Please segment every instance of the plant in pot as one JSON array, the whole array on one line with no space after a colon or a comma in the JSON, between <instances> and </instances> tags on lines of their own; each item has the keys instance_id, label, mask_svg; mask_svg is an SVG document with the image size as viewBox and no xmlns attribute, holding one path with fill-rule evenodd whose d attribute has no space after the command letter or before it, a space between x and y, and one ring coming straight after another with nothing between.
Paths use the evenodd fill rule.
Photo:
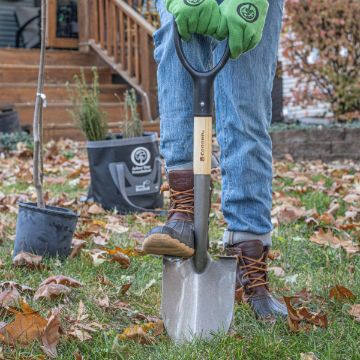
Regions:
<instances>
[{"instance_id":1,"label":"plant in pot","mask_svg":"<svg viewBox=\"0 0 360 360\"><path fill-rule=\"evenodd\" d=\"M0 133L12 133L21 131L20 126L19 117L17 112L14 109L12 105L4 104L0 105Z\"/></svg>"},{"instance_id":2,"label":"plant in pot","mask_svg":"<svg viewBox=\"0 0 360 360\"><path fill-rule=\"evenodd\" d=\"M82 131L87 140L86 146L88 154L91 182L88 198L101 204L105 209L110 210L116 209L120 214L145 211L151 211L162 206L163 202L160 192L161 180L161 162L156 133L143 131L142 123L137 108L137 100L135 90L125 91L124 99L125 118L123 122L122 133L111 134L107 132L108 127L107 116L101 111L99 98L100 94L100 87L96 70L94 70L92 85L88 85L83 74L75 77L76 89L72 97L73 107L72 114L75 122Z\"/></svg>"},{"instance_id":3,"label":"plant in pot","mask_svg":"<svg viewBox=\"0 0 360 360\"><path fill-rule=\"evenodd\" d=\"M22 252L28 252L43 256L58 256L64 258L70 254L72 238L77 224L77 214L70 210L65 208L46 206L44 199L43 188L43 144L42 127L43 123L42 114L42 110L45 97L43 93L44 83L45 45L46 15L46 0L42 0L41 5L41 43L39 73L38 80L34 114L33 131L34 142L33 165L33 175L37 198L37 203L25 202L19 203L19 212L17 220L14 250L14 257Z\"/></svg>"}]
</instances>

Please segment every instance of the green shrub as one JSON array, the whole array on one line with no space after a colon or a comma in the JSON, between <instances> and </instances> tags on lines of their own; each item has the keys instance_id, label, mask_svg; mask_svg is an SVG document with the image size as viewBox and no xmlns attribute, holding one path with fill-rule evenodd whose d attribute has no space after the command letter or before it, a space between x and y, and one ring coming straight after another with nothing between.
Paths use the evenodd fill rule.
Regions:
<instances>
[{"instance_id":1,"label":"green shrub","mask_svg":"<svg viewBox=\"0 0 360 360\"><path fill-rule=\"evenodd\" d=\"M91 85L88 85L86 81L83 69L82 68L80 76L76 75L74 76L75 86L76 84L75 91L71 91L69 87L68 88L71 98L74 110L70 111L75 123L82 131L87 139L87 140L91 141L104 140L108 134L107 114L101 111L99 97L100 93L99 86L99 79L96 67L92 67L93 75L93 81Z\"/></svg>"},{"instance_id":2,"label":"green shrub","mask_svg":"<svg viewBox=\"0 0 360 360\"><path fill-rule=\"evenodd\" d=\"M139 114L137 110L137 102L136 93L134 89L126 90L125 95L125 120L124 125L122 130L124 139L125 138L138 137L143 136L143 131L144 133L142 122L140 118Z\"/></svg>"},{"instance_id":3,"label":"green shrub","mask_svg":"<svg viewBox=\"0 0 360 360\"><path fill-rule=\"evenodd\" d=\"M297 78L298 82L291 102L303 106L312 105L322 101L328 102L334 115L340 120L350 120L360 117L360 0L288 0L286 4L284 52L284 56L289 60L289 64L285 65L285 70L292 76Z\"/></svg>"},{"instance_id":4,"label":"green shrub","mask_svg":"<svg viewBox=\"0 0 360 360\"><path fill-rule=\"evenodd\" d=\"M33 140L31 135L25 132L5 133L1 133L0 131L0 151L12 151L17 149L17 144L20 143L24 143L26 147L32 150L33 148Z\"/></svg>"}]
</instances>

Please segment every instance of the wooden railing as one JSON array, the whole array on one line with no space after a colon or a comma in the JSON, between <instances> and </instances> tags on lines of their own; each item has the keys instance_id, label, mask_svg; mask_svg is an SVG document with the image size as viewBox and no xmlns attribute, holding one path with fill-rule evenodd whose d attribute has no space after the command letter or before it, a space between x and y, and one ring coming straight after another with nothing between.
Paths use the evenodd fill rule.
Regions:
<instances>
[{"instance_id":1,"label":"wooden railing","mask_svg":"<svg viewBox=\"0 0 360 360\"><path fill-rule=\"evenodd\" d=\"M144 118L149 121L157 117L156 65L153 59L153 42L152 37L155 27L151 24L127 3L121 0L90 0L88 9L89 17L89 36L88 44L141 95ZM79 17L83 16L80 12Z\"/></svg>"}]
</instances>

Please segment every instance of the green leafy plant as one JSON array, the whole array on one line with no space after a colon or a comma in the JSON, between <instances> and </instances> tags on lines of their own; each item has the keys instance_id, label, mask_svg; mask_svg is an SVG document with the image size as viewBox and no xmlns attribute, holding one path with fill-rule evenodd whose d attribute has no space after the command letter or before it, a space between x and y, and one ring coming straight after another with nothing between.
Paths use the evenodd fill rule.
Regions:
<instances>
[{"instance_id":1,"label":"green leafy plant","mask_svg":"<svg viewBox=\"0 0 360 360\"><path fill-rule=\"evenodd\" d=\"M26 148L33 150L33 143L32 136L25 132L16 132L14 133L0 133L0 150L3 151L12 151L17 149L18 142L19 143L25 144Z\"/></svg>"},{"instance_id":2,"label":"green leafy plant","mask_svg":"<svg viewBox=\"0 0 360 360\"><path fill-rule=\"evenodd\" d=\"M289 61L284 67L288 73L299 80L290 102L304 106L316 104L321 101L329 102L332 113L340 120L349 120L360 118L360 0L288 0L286 9L285 26L284 55Z\"/></svg>"},{"instance_id":3,"label":"green leafy plant","mask_svg":"<svg viewBox=\"0 0 360 360\"><path fill-rule=\"evenodd\" d=\"M124 101L125 109L125 119L123 129L123 137L125 138L138 137L143 136L143 131L144 133L142 122L140 118L139 114L137 110L137 102L136 93L134 89L129 90L125 90L125 97Z\"/></svg>"},{"instance_id":4,"label":"green leafy plant","mask_svg":"<svg viewBox=\"0 0 360 360\"><path fill-rule=\"evenodd\" d=\"M106 138L108 131L107 114L101 111L99 97L100 93L99 86L99 76L96 67L92 67L93 77L92 85L88 85L85 76L83 68L81 71L80 76L76 75L74 76L75 86L75 91L72 91L68 85L68 90L70 94L73 106L73 110L70 111L75 123L82 131L88 140L93 141L103 140Z\"/></svg>"}]
</instances>

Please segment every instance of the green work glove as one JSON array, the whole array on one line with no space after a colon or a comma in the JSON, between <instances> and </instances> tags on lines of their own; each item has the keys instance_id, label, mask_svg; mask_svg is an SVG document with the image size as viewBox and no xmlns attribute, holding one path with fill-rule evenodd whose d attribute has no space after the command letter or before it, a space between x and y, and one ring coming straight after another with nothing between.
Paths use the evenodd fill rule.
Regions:
<instances>
[{"instance_id":1,"label":"green work glove","mask_svg":"<svg viewBox=\"0 0 360 360\"><path fill-rule=\"evenodd\" d=\"M191 38L191 34L196 33L204 35L214 35L218 27L220 20L220 11L216 1L214 0L165 0L165 4L167 9L175 18L179 33L183 39L187 41Z\"/></svg>"},{"instance_id":2,"label":"green work glove","mask_svg":"<svg viewBox=\"0 0 360 360\"><path fill-rule=\"evenodd\" d=\"M241 54L254 48L261 40L269 4L267 0L224 0L219 7L221 14L221 18L219 26L215 36L217 39L222 40L228 37L229 45L231 54L231 58L235 59Z\"/></svg>"}]
</instances>

